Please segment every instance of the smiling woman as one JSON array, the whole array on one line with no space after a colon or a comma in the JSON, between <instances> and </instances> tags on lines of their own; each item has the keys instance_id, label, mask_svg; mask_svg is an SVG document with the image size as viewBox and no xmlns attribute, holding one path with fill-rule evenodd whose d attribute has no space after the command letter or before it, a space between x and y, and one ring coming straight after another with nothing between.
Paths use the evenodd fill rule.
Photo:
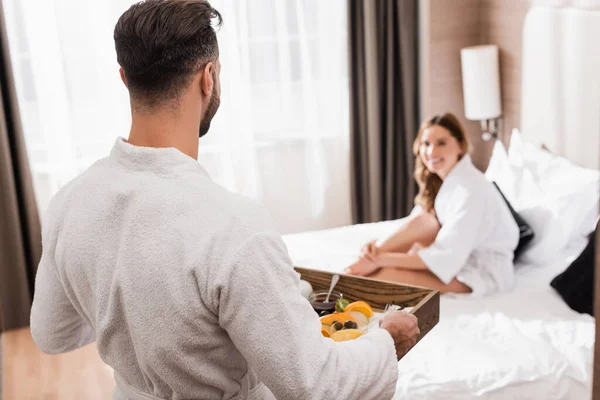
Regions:
<instances>
[{"instance_id":1,"label":"smiling woman","mask_svg":"<svg viewBox=\"0 0 600 400\"><path fill-rule=\"evenodd\" d=\"M512 289L514 278L513 255L518 239L518 228L506 204L500 194L481 172L474 167L469 156L470 144L461 125L454 115L448 113L430 118L422 124L413 148L416 159L415 176L420 189L415 201L416 206L411 215L398 231L378 246L373 241L364 246L360 259L347 269L352 274L434 288L443 292L472 293L479 296Z\"/></svg>"},{"instance_id":2,"label":"smiling woman","mask_svg":"<svg viewBox=\"0 0 600 400\"><path fill-rule=\"evenodd\" d=\"M450 113L437 115L422 124L414 144L413 151L416 157L415 166L415 176L420 189L414 203L420 206L429 213L433 208L435 199L444 179L463 156L470 152L470 143L458 119Z\"/></svg>"}]
</instances>

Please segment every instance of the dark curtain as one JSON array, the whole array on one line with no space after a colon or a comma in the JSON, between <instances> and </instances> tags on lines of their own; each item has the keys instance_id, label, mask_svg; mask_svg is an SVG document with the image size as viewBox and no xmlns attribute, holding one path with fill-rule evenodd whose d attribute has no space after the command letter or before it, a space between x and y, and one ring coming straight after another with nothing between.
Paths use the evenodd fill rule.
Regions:
<instances>
[{"instance_id":1,"label":"dark curtain","mask_svg":"<svg viewBox=\"0 0 600 400\"><path fill-rule=\"evenodd\" d=\"M418 104L418 0L348 0L350 74L351 185L354 223L362 223L406 217L412 208L417 189L413 176L414 160L412 145L417 133L419 113Z\"/></svg>"},{"instance_id":2,"label":"dark curtain","mask_svg":"<svg viewBox=\"0 0 600 400\"><path fill-rule=\"evenodd\" d=\"M27 157L18 107L8 46L4 11L0 2L0 331L18 328L29 325L29 318L32 299L35 275L41 254L41 232L38 212L33 190L32 179Z\"/></svg>"}]
</instances>

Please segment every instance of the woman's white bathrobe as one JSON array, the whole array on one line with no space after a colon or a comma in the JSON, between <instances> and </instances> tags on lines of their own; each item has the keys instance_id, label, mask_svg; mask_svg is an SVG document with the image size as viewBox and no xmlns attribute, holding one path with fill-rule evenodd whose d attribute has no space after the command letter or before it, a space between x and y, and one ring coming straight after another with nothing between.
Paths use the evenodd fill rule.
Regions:
<instances>
[{"instance_id":1,"label":"woman's white bathrobe","mask_svg":"<svg viewBox=\"0 0 600 400\"><path fill-rule=\"evenodd\" d=\"M519 229L507 205L498 191L472 163L470 156L466 154L451 170L442 185L435 200L434 208L441 226L440 230L433 244L417 253L430 270L442 281L447 284L455 277L473 289L473 295L483 295L511 289L514 282L514 273L513 256L519 237Z\"/></svg>"},{"instance_id":2,"label":"woman's white bathrobe","mask_svg":"<svg viewBox=\"0 0 600 400\"><path fill-rule=\"evenodd\" d=\"M299 292L297 275L280 236L273 228L262 209L243 197L232 194L214 183L196 161L173 148L158 149L136 147L119 138L108 158L99 161L60 191L51 202L43 223L43 253L36 280L36 288L31 317L31 331L36 344L46 353L68 352L96 340L101 358L115 370L115 399L273 399L391 399L395 390L398 371L393 340L387 331L379 329L355 341L336 343L321 336L319 318Z\"/></svg>"}]
</instances>

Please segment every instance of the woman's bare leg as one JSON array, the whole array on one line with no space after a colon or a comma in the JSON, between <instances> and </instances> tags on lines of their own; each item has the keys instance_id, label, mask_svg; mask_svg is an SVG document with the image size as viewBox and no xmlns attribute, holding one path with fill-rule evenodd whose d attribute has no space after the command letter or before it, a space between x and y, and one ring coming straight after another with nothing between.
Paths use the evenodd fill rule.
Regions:
<instances>
[{"instance_id":1,"label":"woman's bare leg","mask_svg":"<svg viewBox=\"0 0 600 400\"><path fill-rule=\"evenodd\" d=\"M432 244L440 229L440 225L436 218L431 213L422 212L408 218L407 222L402 225L399 230L393 234L378 246L378 251L383 252L387 252L406 253L410 250L414 243L419 242L424 246L428 246Z\"/></svg>"},{"instance_id":2,"label":"woman's bare leg","mask_svg":"<svg viewBox=\"0 0 600 400\"><path fill-rule=\"evenodd\" d=\"M407 253L415 243L419 243L423 246L426 247L432 244L440 229L440 225L436 218L431 213L422 212L410 217L397 231L384 241L381 245L377 246L378 252L384 252ZM361 258L347 268L348 269L370 263L366 260Z\"/></svg>"},{"instance_id":3,"label":"woman's bare leg","mask_svg":"<svg viewBox=\"0 0 600 400\"><path fill-rule=\"evenodd\" d=\"M439 223L433 215L423 212L413 217L394 234L382 243L378 248L380 252L408 252L414 243L418 242L425 246L431 245L434 241L439 231L440 227ZM418 271L387 267L380 269L369 276L370 278L432 288L444 293L468 293L473 292L471 288L454 278L448 285L443 282L429 270Z\"/></svg>"},{"instance_id":4,"label":"woman's bare leg","mask_svg":"<svg viewBox=\"0 0 600 400\"><path fill-rule=\"evenodd\" d=\"M380 269L368 277L374 279L397 282L406 284L426 287L438 290L442 293L471 293L473 289L454 278L449 284L445 284L430 271L417 271L386 267Z\"/></svg>"}]
</instances>

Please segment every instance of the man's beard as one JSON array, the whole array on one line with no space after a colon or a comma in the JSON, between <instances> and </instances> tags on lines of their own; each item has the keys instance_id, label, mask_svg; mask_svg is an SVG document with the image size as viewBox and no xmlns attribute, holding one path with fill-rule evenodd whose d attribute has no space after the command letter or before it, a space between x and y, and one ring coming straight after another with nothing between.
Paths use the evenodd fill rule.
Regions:
<instances>
[{"instance_id":1,"label":"man's beard","mask_svg":"<svg viewBox=\"0 0 600 400\"><path fill-rule=\"evenodd\" d=\"M212 94L210 100L203 117L200 123L199 130L199 136L200 138L207 134L210 128L210 124L218 109L220 105L220 98L217 93L216 89L216 85L214 85Z\"/></svg>"}]
</instances>

